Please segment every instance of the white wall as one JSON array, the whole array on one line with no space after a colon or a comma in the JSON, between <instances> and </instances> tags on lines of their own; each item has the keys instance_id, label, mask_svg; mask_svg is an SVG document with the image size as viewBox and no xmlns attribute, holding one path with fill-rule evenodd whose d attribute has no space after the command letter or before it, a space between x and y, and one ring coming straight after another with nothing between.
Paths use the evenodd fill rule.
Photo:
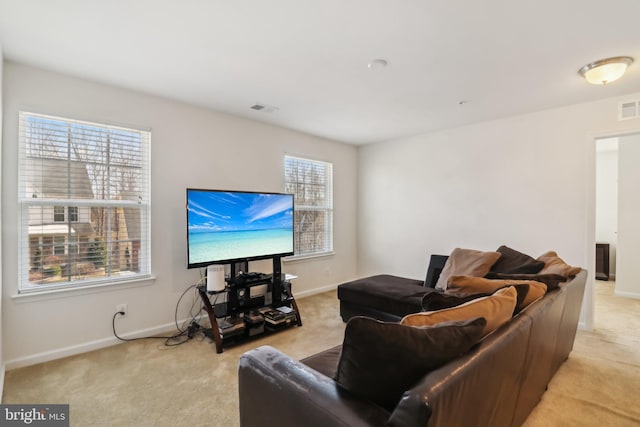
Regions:
<instances>
[{"instance_id":1,"label":"white wall","mask_svg":"<svg viewBox=\"0 0 640 427\"><path fill-rule=\"evenodd\" d=\"M640 298L640 264L637 259L640 252L640 207L640 169L637 164L640 157L640 135L631 135L619 138L618 179L618 248L617 269L615 291L616 295Z\"/></svg>"},{"instance_id":2,"label":"white wall","mask_svg":"<svg viewBox=\"0 0 640 427\"><path fill-rule=\"evenodd\" d=\"M328 288L356 276L356 198L357 149L351 146L127 90L78 79L6 61L4 73L4 139L2 197L4 208L2 241L4 256L4 320L6 325L4 333L5 359L8 369L112 344L111 320L117 304L128 303L128 317L118 321L119 332L154 331L173 322L175 304L184 289L199 278L199 271L186 269L185 187L243 190L283 191L283 155L287 153L334 162L334 247L336 255L319 259L285 263L282 270L299 276L294 285L294 293L300 296ZM17 173L18 113L20 109L93 121L147 128L152 130L152 273L158 279L151 285L34 299L14 298L18 289L17 254L18 236Z\"/></svg>"},{"instance_id":3,"label":"white wall","mask_svg":"<svg viewBox=\"0 0 640 427\"><path fill-rule=\"evenodd\" d=\"M596 160L596 233L595 237L597 243L608 243L610 252L610 278L615 277L616 271L616 260L618 200L618 138L610 138L597 141Z\"/></svg>"},{"instance_id":4,"label":"white wall","mask_svg":"<svg viewBox=\"0 0 640 427\"><path fill-rule=\"evenodd\" d=\"M535 256L553 249L570 264L586 267L590 275L582 321L585 327L591 328L592 287L595 259L595 138L640 128L640 119L617 122L617 108L620 98L576 105L471 125L363 147L359 150L359 189L358 256L359 276L383 272L423 279L430 254L449 254L454 247L462 247L492 250L503 244Z\"/></svg>"}]
</instances>

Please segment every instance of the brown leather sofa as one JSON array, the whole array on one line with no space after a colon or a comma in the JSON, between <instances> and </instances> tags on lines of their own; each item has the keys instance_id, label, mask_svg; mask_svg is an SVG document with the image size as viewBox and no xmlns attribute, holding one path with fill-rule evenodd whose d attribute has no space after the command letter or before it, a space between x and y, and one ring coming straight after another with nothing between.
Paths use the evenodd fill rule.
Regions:
<instances>
[{"instance_id":1,"label":"brown leather sofa","mask_svg":"<svg viewBox=\"0 0 640 427\"><path fill-rule=\"evenodd\" d=\"M325 351L298 362L268 345L246 352L239 361L240 422L242 427L263 427L266 423L281 426L351 426L445 427L458 426L520 426L538 403L550 380L568 356L573 347L588 272L582 270L577 276L553 290L478 343L466 354L430 372L404 394L400 401L391 412L373 403L353 396L334 381L340 355L340 346Z\"/></svg>"}]
</instances>

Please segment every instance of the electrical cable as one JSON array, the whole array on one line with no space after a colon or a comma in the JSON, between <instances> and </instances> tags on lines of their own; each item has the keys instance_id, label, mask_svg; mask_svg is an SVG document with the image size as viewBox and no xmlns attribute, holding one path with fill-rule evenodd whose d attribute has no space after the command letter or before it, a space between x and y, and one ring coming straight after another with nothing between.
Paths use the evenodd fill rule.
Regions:
<instances>
[{"instance_id":1,"label":"electrical cable","mask_svg":"<svg viewBox=\"0 0 640 427\"><path fill-rule=\"evenodd\" d=\"M170 341L178 338L182 336L186 335L186 331L184 332L180 332L171 336L151 336L132 338L124 338L119 336L116 331L115 326L115 320L118 314L124 314L121 312L116 312L113 316L112 322L113 332L115 337L120 340L125 342L141 340L148 339L165 339L165 345L170 346L175 345L179 345L189 340L187 339L182 341L178 344L169 344Z\"/></svg>"},{"instance_id":2,"label":"electrical cable","mask_svg":"<svg viewBox=\"0 0 640 427\"><path fill-rule=\"evenodd\" d=\"M190 289L194 288L197 292L197 286L202 282L202 278L199 281L194 284L191 285L185 289L179 298L177 303L176 306L174 314L174 321L177 329L181 332L185 332L186 330L187 329L182 329L178 324L178 310L180 303L182 299ZM192 317L192 321L195 320L195 316L193 316L191 311L193 307L194 303L192 301L192 305L189 311L189 313Z\"/></svg>"},{"instance_id":3,"label":"electrical cable","mask_svg":"<svg viewBox=\"0 0 640 427\"><path fill-rule=\"evenodd\" d=\"M187 287L180 296L176 305L174 316L174 320L178 333L170 336L151 336L132 338L124 338L119 336L116 331L115 324L116 317L120 314L124 315L123 311L114 313L112 320L112 327L114 335L117 339L127 342L148 339L165 339L164 346L175 346L180 345L188 341L193 337L193 333L202 333L204 339L204 334L202 331L202 327L197 323L202 307L194 316L193 311L197 295L197 286L203 282L204 278L203 276L199 281ZM181 302L184 297L191 288L195 290L191 306L189 310L189 314L192 318L188 322L189 326L186 328L180 326L177 319L178 315L178 309ZM186 337L178 342L171 342L181 337ZM192 325L195 325L195 331L190 329Z\"/></svg>"}]
</instances>

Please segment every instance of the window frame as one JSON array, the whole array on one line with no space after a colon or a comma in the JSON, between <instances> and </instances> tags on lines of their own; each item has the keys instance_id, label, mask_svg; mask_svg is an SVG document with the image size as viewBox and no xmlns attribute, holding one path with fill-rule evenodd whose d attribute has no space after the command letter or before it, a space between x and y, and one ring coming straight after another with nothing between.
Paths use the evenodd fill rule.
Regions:
<instances>
[{"instance_id":1,"label":"window frame","mask_svg":"<svg viewBox=\"0 0 640 427\"><path fill-rule=\"evenodd\" d=\"M320 160L294 155L285 154L284 159L284 184L285 192L292 192L294 195L294 227L295 231L294 242L295 255L285 258L285 260L297 260L311 258L328 256L334 254L333 237L334 228L333 223L333 163L328 161ZM315 204L306 204L297 197L296 191L289 191L290 185L297 186L306 184L299 179L291 181L288 178L287 170L289 161L298 162L308 167L318 166L322 166L325 180L323 196L326 203L321 205ZM322 229L323 236L325 243L324 247L319 247L314 244L314 251L300 251L299 246L301 229L300 216L301 212L320 212L324 213L324 217ZM309 186L317 188L318 184L308 184Z\"/></svg>"},{"instance_id":2,"label":"window frame","mask_svg":"<svg viewBox=\"0 0 640 427\"><path fill-rule=\"evenodd\" d=\"M18 208L19 212L18 296L40 295L123 284L134 285L153 279L151 270L151 130L121 126L19 110L19 127ZM72 125L85 126L107 132L115 143L121 143L124 150L139 161L134 168L139 171L135 178L137 200L133 201L116 198L106 199L95 196L73 200L71 192L65 197L54 197L30 198L25 191L27 182L35 177L26 165L32 160L52 158L80 164L88 168L93 159L82 158L71 160L63 158L29 154L28 150L38 146L44 151L38 140L27 142L27 119L50 120L55 123L68 125L71 132ZM93 208L102 208L125 211L135 211L139 216L132 224L139 228L136 240L139 255L137 269L120 274L105 270L105 274L85 278L83 273L70 273L61 280L50 283L30 280L29 273L35 259L39 261L46 256L62 256L60 239L52 236L29 236L34 217L30 209L37 208L41 210L40 219L36 221L35 227L44 227L46 215L53 224L67 224L70 230L64 234L64 254L71 268L79 267L77 263L82 247L90 245L98 235L93 226L89 240L83 235L71 234L71 225L84 221L91 225ZM111 178L120 165L109 156L107 162L103 164ZM86 147L98 147L86 135L73 135ZM118 134L130 135L139 138L125 143L118 139ZM121 242L117 238L109 237L109 241ZM34 253L31 242L37 242ZM51 214L45 213L49 205ZM61 213L65 221L59 221ZM48 125L40 123L45 130ZM75 179L70 176L65 179Z\"/></svg>"},{"instance_id":3,"label":"window frame","mask_svg":"<svg viewBox=\"0 0 640 427\"><path fill-rule=\"evenodd\" d=\"M65 213L66 209L64 206L56 205L54 206L53 207L53 222L56 223L62 223L66 222L66 217Z\"/></svg>"},{"instance_id":4,"label":"window frame","mask_svg":"<svg viewBox=\"0 0 640 427\"><path fill-rule=\"evenodd\" d=\"M75 223L73 222L77 223L78 222L79 214L78 206L68 206L67 208L68 222Z\"/></svg>"}]
</instances>

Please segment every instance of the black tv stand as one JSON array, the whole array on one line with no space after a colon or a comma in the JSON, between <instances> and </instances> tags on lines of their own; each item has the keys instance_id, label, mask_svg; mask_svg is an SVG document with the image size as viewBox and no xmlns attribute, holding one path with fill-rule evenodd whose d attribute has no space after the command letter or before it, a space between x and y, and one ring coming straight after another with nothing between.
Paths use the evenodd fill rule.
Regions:
<instances>
[{"instance_id":1,"label":"black tv stand","mask_svg":"<svg viewBox=\"0 0 640 427\"><path fill-rule=\"evenodd\" d=\"M253 272L249 272L249 261L238 261L240 262L230 263L230 278L232 279L240 277L253 277L263 274L261 273ZM281 257L277 256L272 258L273 264L273 276L277 277L281 276Z\"/></svg>"},{"instance_id":2,"label":"black tv stand","mask_svg":"<svg viewBox=\"0 0 640 427\"><path fill-rule=\"evenodd\" d=\"M231 276L227 280L224 290L208 292L205 284L197 287L198 291L211 324L210 334L215 344L217 353L222 353L224 344L237 341L250 337L280 330L293 325L302 326L302 322L297 304L291 291L291 284L281 272L279 257L273 259L274 265L274 274L248 272L248 263L231 264ZM266 294L252 297L252 288L257 286L266 286ZM210 297L222 295L226 295L226 303L212 305Z\"/></svg>"}]
</instances>

